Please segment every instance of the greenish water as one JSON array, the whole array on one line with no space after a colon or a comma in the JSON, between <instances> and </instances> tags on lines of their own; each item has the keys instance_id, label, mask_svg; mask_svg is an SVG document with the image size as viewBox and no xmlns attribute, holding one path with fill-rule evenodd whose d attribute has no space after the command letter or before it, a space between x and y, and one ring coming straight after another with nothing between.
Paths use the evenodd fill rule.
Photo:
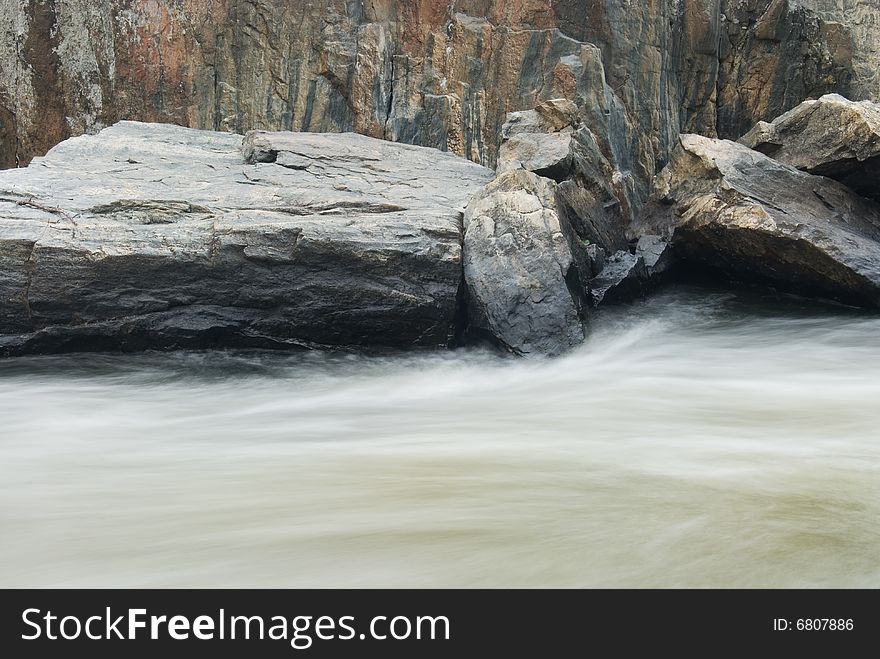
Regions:
<instances>
[{"instance_id":1,"label":"greenish water","mask_svg":"<svg viewBox=\"0 0 880 659\"><path fill-rule=\"evenodd\" d=\"M880 317L779 301L680 287L638 305L604 314L587 345L555 361L518 361L476 351L391 357L215 353L73 356L0 361L0 586L475 586L658 587L663 586L880 587Z\"/></svg>"}]
</instances>

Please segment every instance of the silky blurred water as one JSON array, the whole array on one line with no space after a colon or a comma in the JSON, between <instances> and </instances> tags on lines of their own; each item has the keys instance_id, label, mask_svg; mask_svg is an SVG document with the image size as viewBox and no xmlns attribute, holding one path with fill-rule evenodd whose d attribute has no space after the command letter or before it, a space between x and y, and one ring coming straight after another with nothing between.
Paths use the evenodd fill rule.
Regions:
<instances>
[{"instance_id":1,"label":"silky blurred water","mask_svg":"<svg viewBox=\"0 0 880 659\"><path fill-rule=\"evenodd\" d=\"M515 360L478 351L375 357L256 353L196 353L62 356L4 360L0 371L0 586L509 587L880 587L880 317L780 300L679 287L641 304L602 314L589 341L572 355L552 361Z\"/></svg>"}]
</instances>

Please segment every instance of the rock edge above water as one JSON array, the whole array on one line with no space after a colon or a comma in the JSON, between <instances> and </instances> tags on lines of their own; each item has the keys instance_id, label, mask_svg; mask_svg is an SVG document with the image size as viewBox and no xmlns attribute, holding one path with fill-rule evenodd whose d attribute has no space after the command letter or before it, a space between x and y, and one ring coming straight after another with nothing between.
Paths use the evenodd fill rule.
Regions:
<instances>
[{"instance_id":1,"label":"rock edge above water","mask_svg":"<svg viewBox=\"0 0 880 659\"><path fill-rule=\"evenodd\" d=\"M272 155L244 162L240 136L164 125L123 122L96 135L69 139L25 169L0 171L0 348L6 354L82 349L123 349L225 346L419 347L448 345L455 333L461 281L461 217L469 198L492 178L493 172L466 160L428 148L390 143L353 134L261 133L247 137L245 152L261 143Z\"/></svg>"}]
</instances>

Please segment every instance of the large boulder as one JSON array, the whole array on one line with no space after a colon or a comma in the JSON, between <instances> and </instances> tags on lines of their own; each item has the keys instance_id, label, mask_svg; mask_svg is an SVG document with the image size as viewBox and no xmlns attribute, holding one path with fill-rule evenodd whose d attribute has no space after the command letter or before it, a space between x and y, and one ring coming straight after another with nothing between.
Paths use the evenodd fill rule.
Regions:
<instances>
[{"instance_id":1,"label":"large boulder","mask_svg":"<svg viewBox=\"0 0 880 659\"><path fill-rule=\"evenodd\" d=\"M630 191L625 176L610 163L593 133L584 125L578 106L563 98L540 103L532 110L510 113L503 128L498 167L500 173L525 170L557 182L555 203L568 222L575 252L583 255L581 271L588 280L589 300L594 305L629 301L646 293L660 278L657 270L665 271L670 260L668 244L661 241L649 245L644 241L630 245L627 240L625 229L631 222ZM662 261L660 269L652 267Z\"/></svg>"},{"instance_id":2,"label":"large boulder","mask_svg":"<svg viewBox=\"0 0 880 659\"><path fill-rule=\"evenodd\" d=\"M741 143L799 169L838 180L862 195L880 199L880 105L868 101L854 102L833 93L816 100L807 101L777 118L771 123L761 122L740 139Z\"/></svg>"},{"instance_id":3,"label":"large boulder","mask_svg":"<svg viewBox=\"0 0 880 659\"><path fill-rule=\"evenodd\" d=\"M492 179L492 172L466 160L431 149L390 143L352 134L255 133L246 138L242 157L240 136L163 125L122 122L96 135L70 139L24 169L0 171L0 352L11 353L76 349L137 349L145 347L254 346L446 346L455 329L462 267L462 213L470 196Z\"/></svg>"},{"instance_id":4,"label":"large boulder","mask_svg":"<svg viewBox=\"0 0 880 659\"><path fill-rule=\"evenodd\" d=\"M584 341L585 279L564 205L560 203L556 183L520 168L500 175L472 200L465 213L464 270L468 296L470 333L488 337L509 350L522 355L556 355Z\"/></svg>"},{"instance_id":5,"label":"large boulder","mask_svg":"<svg viewBox=\"0 0 880 659\"><path fill-rule=\"evenodd\" d=\"M655 181L655 197L640 228L647 232L664 232L672 237L676 255L693 264L709 267L735 280L755 280L795 293L835 299L846 303L875 307L880 306L880 205L861 197L839 183L802 172L737 143L684 134L669 163Z\"/></svg>"}]
</instances>

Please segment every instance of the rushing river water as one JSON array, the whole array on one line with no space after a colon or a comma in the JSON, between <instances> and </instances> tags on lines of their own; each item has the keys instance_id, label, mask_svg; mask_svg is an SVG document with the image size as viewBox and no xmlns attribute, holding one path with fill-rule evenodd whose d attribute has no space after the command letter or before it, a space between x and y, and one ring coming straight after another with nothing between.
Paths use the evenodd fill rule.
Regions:
<instances>
[{"instance_id":1,"label":"rushing river water","mask_svg":"<svg viewBox=\"0 0 880 659\"><path fill-rule=\"evenodd\" d=\"M0 586L633 586L880 587L880 317L794 303L679 287L638 305L607 312L597 322L591 339L575 353L554 361L515 360L477 351L372 358L313 354L197 353L44 357L0 361Z\"/></svg>"}]
</instances>

